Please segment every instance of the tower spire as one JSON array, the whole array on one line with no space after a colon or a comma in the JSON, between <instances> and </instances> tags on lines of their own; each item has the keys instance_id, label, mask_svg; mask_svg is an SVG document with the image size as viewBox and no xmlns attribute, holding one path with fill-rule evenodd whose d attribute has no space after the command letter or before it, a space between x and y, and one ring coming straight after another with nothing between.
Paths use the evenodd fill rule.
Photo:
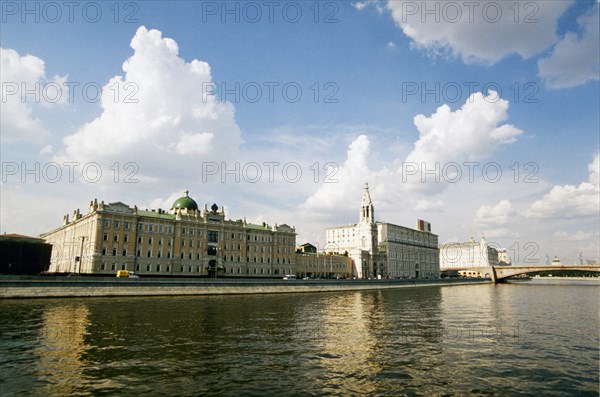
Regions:
<instances>
[{"instance_id":1,"label":"tower spire","mask_svg":"<svg viewBox=\"0 0 600 397\"><path fill-rule=\"evenodd\" d=\"M368 182L364 184L360 213L360 223L374 223L374 208L369 192Z\"/></svg>"}]
</instances>

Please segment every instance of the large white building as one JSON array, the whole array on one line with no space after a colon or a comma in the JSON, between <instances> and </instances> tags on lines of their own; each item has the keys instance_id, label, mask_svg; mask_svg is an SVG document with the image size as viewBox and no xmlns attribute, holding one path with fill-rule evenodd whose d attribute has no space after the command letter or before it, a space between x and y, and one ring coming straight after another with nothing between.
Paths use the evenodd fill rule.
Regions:
<instances>
[{"instance_id":1,"label":"large white building","mask_svg":"<svg viewBox=\"0 0 600 397\"><path fill-rule=\"evenodd\" d=\"M161 210L143 210L118 202L106 204L95 200L90 203L88 213L83 215L79 210L74 211L70 220L67 214L63 219L63 225L40 236L53 245L50 272L61 273L116 274L116 270L136 271L140 276L277 277L295 273L296 245L295 229L286 225L250 224L245 219L227 220L223 209L214 204L209 209L206 204L202 210L186 191L184 196L176 200L169 211Z\"/></svg>"},{"instance_id":2,"label":"large white building","mask_svg":"<svg viewBox=\"0 0 600 397\"><path fill-rule=\"evenodd\" d=\"M459 243L454 242L440 245L440 267L442 270L455 269L460 269L476 267L499 266L499 257L498 250L488 244L483 235L481 240L477 242L472 238L469 242Z\"/></svg>"},{"instance_id":3,"label":"large white building","mask_svg":"<svg viewBox=\"0 0 600 397\"><path fill-rule=\"evenodd\" d=\"M368 184L364 184L358 223L345 226L326 228L326 250L342 253L347 253L354 261L353 276L359 278L434 278L439 276L439 261L438 236L431 233L430 225L424 221L419 224L427 225L429 230L417 230L397 225L375 221L374 207L369 192Z\"/></svg>"},{"instance_id":4,"label":"large white building","mask_svg":"<svg viewBox=\"0 0 600 397\"><path fill-rule=\"evenodd\" d=\"M387 274L392 278L438 278L440 274L438 242L438 236L423 230L417 230L388 223L378 223L379 247L380 252L384 252L387 260Z\"/></svg>"}]
</instances>

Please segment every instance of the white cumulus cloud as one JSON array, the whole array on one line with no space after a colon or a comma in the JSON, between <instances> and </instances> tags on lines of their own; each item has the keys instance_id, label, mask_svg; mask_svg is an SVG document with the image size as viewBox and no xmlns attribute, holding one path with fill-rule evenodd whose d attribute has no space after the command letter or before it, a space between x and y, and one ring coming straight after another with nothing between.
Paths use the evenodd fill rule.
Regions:
<instances>
[{"instance_id":1,"label":"white cumulus cloud","mask_svg":"<svg viewBox=\"0 0 600 397\"><path fill-rule=\"evenodd\" d=\"M485 96L479 92L473 93L461 108L453 112L447 104L442 105L430 117L420 114L414 117L414 123L420 134L419 140L415 144L414 150L407 157L407 162L426 162L432 164L436 162L442 162L465 159L470 160L479 160L487 158L501 145L515 142L517 137L524 132L510 124L502 124L508 117L509 102L498 97L497 92L491 91Z\"/></svg>"},{"instance_id":2,"label":"white cumulus cloud","mask_svg":"<svg viewBox=\"0 0 600 397\"><path fill-rule=\"evenodd\" d=\"M582 31L580 35L569 32L558 42L549 56L538 61L539 75L544 81L547 88L565 88L577 86L586 83L587 81L600 79L600 39L599 6L597 5L584 15L578 18L578 23Z\"/></svg>"},{"instance_id":3,"label":"white cumulus cloud","mask_svg":"<svg viewBox=\"0 0 600 397\"><path fill-rule=\"evenodd\" d=\"M509 200L505 199L494 205L483 205L477 210L476 215L476 224L481 225L504 225L509 221L509 216L513 213L513 209L512 204Z\"/></svg>"},{"instance_id":4,"label":"white cumulus cloud","mask_svg":"<svg viewBox=\"0 0 600 397\"><path fill-rule=\"evenodd\" d=\"M502 124L508 117L509 102L498 97L497 92L491 91L486 96L478 92L472 94L460 109L453 111L445 104L439 107L430 117L420 114L414 117L414 123L420 134L412 152L408 155L403 165L404 171L418 169L417 176L421 175L424 170L435 170L439 174L443 173L443 168L451 162L479 161L490 157L499 146L515 142L517 137L524 132L510 124ZM423 183L422 177L406 177L408 188L419 190L442 189L444 184ZM446 180L454 180L456 176L448 174L443 176ZM434 178L426 178L427 183Z\"/></svg>"},{"instance_id":5,"label":"white cumulus cloud","mask_svg":"<svg viewBox=\"0 0 600 397\"><path fill-rule=\"evenodd\" d=\"M178 55L178 45L173 39L163 37L159 30L149 30L142 26L137 31L130 44L134 52L123 64L124 76L114 76L103 88L101 100L102 112L99 117L79 128L76 133L64 138L64 150L59 157L78 160L109 161L136 161L140 163L140 172L144 173L144 164L149 167L169 164L170 167L197 165L208 159L222 158L226 155L235 155L241 141L239 128L235 120L235 109L231 103L217 101L216 96L208 95L212 81L209 63L195 59L188 63ZM117 101L115 95L116 89L120 94Z\"/></svg>"},{"instance_id":6,"label":"white cumulus cloud","mask_svg":"<svg viewBox=\"0 0 600 397\"><path fill-rule=\"evenodd\" d=\"M190 154L205 154L209 153L212 147L211 143L214 137L213 133L208 133L204 133L188 134L184 134L179 141L174 145L176 152L183 155Z\"/></svg>"},{"instance_id":7,"label":"white cumulus cloud","mask_svg":"<svg viewBox=\"0 0 600 397\"><path fill-rule=\"evenodd\" d=\"M379 1L381 0L367 0L363 1L358 1L350 4L359 11L361 11L370 6L373 6L380 13L384 13L385 9L384 5Z\"/></svg>"},{"instance_id":8,"label":"white cumulus cloud","mask_svg":"<svg viewBox=\"0 0 600 397\"><path fill-rule=\"evenodd\" d=\"M480 93L473 93L459 110L453 111L446 105L439 107L436 112L429 117L418 115L413 120L420 134L412 152L404 159L394 159L388 164L401 164L398 168L391 170L387 168L374 169L369 166L370 142L367 135L360 135L349 146L346 160L340 167L336 176L338 183L322 184L317 191L305 201L304 207L312 210L337 208L353 203L360 194L364 182L369 182L372 194L378 194L390 203L400 200L406 203L409 198L417 211L439 211L445 206L444 201L437 199L426 200L418 196L422 193L440 193L449 185L448 180L460 180L469 176L450 174L455 168L448 168L448 175L444 175L444 165L452 163L458 165L458 172L469 172L460 164L465 161L482 160L489 158L500 145L513 143L524 132L509 124L502 124L508 117L509 102L502 99L493 91L486 96Z\"/></svg>"},{"instance_id":9,"label":"white cumulus cloud","mask_svg":"<svg viewBox=\"0 0 600 397\"><path fill-rule=\"evenodd\" d=\"M550 218L554 217L567 219L578 218L594 218L598 220L600 213L600 189L599 184L600 162L599 158L600 154L596 153L595 157L588 167L590 172L589 177L589 182L582 182L579 186L569 185L556 185L540 200L534 202L525 214L528 218Z\"/></svg>"},{"instance_id":10,"label":"white cumulus cloud","mask_svg":"<svg viewBox=\"0 0 600 397\"><path fill-rule=\"evenodd\" d=\"M558 39L555 32L558 19L573 2L569 1L480 1L476 2L408 1L389 0L387 5L395 22L412 41L415 46L436 54L447 54L461 58L466 63L478 62L492 64L511 54L517 54L525 59L540 53L555 43Z\"/></svg>"},{"instance_id":11,"label":"white cumulus cloud","mask_svg":"<svg viewBox=\"0 0 600 397\"><path fill-rule=\"evenodd\" d=\"M370 143L369 138L365 135L359 135L348 147L346 161L339 167L338 171L333 177L332 183L323 183L316 192L307 199L303 205L305 208L316 209L329 209L343 207L354 204L353 199L356 197L360 197L362 189L364 183L374 179L375 173L369 169L368 162L368 157L370 153Z\"/></svg>"}]
</instances>

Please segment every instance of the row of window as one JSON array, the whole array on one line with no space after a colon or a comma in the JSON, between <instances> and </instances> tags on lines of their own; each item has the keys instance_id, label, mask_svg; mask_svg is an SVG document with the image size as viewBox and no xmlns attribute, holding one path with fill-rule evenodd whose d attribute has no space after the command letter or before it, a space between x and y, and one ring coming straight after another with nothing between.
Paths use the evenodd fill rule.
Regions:
<instances>
[{"instance_id":1,"label":"row of window","mask_svg":"<svg viewBox=\"0 0 600 397\"><path fill-rule=\"evenodd\" d=\"M134 266L136 272L167 272L176 271L182 273L204 273L204 268L200 266L175 266L158 264L154 265L148 264L144 265L138 264ZM265 274L270 275L272 271L274 275L283 274L292 274L294 273L291 268L273 268L275 269L259 267L261 268L252 267L252 269L248 267L244 268L240 267L224 267L222 271L226 274ZM109 269L106 263L102 263L100 268L101 272ZM115 263L110 265L110 270L115 271L119 265ZM128 270L127 264L121 264L119 270Z\"/></svg>"},{"instance_id":2,"label":"row of window","mask_svg":"<svg viewBox=\"0 0 600 397\"><path fill-rule=\"evenodd\" d=\"M255 263L271 263L271 257L267 258L261 257L260 258L254 257L252 261ZM207 256L216 256L217 252L216 247L212 246L207 246ZM275 263L284 263L286 262L285 258L277 258ZM117 256L118 251L117 248L112 248L112 256ZM108 251L106 247L102 247L102 255L106 256ZM152 255L152 251L148 250L145 257L149 258L153 257ZM193 252L191 252L187 255L187 259L192 260L194 256ZM160 249L156 254L157 259L162 257L162 252ZM127 256L127 249L121 250L122 256ZM167 259L171 259L172 254L171 251L167 251ZM141 258L141 251L137 249L136 256ZM230 255L230 261L232 262L236 260L234 255ZM182 252L180 255L180 259L185 259L186 255ZM200 260L200 255L198 252L196 255L196 260ZM237 262L241 262L241 258L238 254L237 258ZM246 262L251 262L250 257L246 257ZM226 255L222 257L224 261L227 261L227 257ZM291 263L291 259L287 258L287 263Z\"/></svg>"},{"instance_id":3,"label":"row of window","mask_svg":"<svg viewBox=\"0 0 600 397\"><path fill-rule=\"evenodd\" d=\"M121 223L122 222L118 220L114 220L116 221L113 221L114 227L114 229L119 229L121 226L122 225L125 230L129 230L130 228L130 224L128 221L124 221ZM109 229L111 224L111 221L109 220L104 220L104 227L105 229Z\"/></svg>"},{"instance_id":4,"label":"row of window","mask_svg":"<svg viewBox=\"0 0 600 397\"><path fill-rule=\"evenodd\" d=\"M277 253L292 253L293 249L289 248L277 247ZM247 245L246 250L250 253L252 246L257 253L259 250L257 245ZM162 236L157 241L158 245L162 247L163 241ZM152 245L153 241L153 237L148 237L148 245ZM143 243L143 239L140 235L138 238L138 243L141 244ZM114 242L119 242L118 235L115 235L113 239ZM108 241L108 236L105 232L103 239L103 241ZM128 235L124 235L123 241L128 243ZM186 239L181 242L182 247L186 247ZM260 252L263 253L265 252L264 246L260 246ZM230 249L227 243L225 243L224 249L226 250ZM167 245L170 246L172 245L172 239L169 239ZM201 246L201 241L197 241L197 247L200 248ZM241 250L241 244L237 244L238 251ZM208 250L216 250L216 247L211 248L209 245ZM268 246L268 252L271 253L271 246ZM193 247L191 239L188 246ZM232 250L234 246L232 243Z\"/></svg>"},{"instance_id":5,"label":"row of window","mask_svg":"<svg viewBox=\"0 0 600 397\"><path fill-rule=\"evenodd\" d=\"M140 222L138 225L138 230L142 231L173 234L173 226L162 225ZM273 236L259 235L253 235L247 234L245 238L249 241L251 240L265 242L273 242ZM180 231L182 235L186 235L186 233L193 237L195 233L201 237L203 228L181 227ZM119 229L122 223L125 230L130 230L130 223L126 221L113 220L115 230ZM208 231L208 242L218 242L218 231ZM280 237L276 237L275 240L279 243L291 243L292 238ZM228 240L230 235L232 240L236 238L236 233L224 233L224 238ZM109 229L111 224L111 220L104 220L104 228ZM237 237L240 241L244 238L242 233L237 233Z\"/></svg>"},{"instance_id":6,"label":"row of window","mask_svg":"<svg viewBox=\"0 0 600 397\"><path fill-rule=\"evenodd\" d=\"M404 262L388 262L388 269L393 270L435 270L440 267L433 263L428 263L420 262L422 263Z\"/></svg>"},{"instance_id":7,"label":"row of window","mask_svg":"<svg viewBox=\"0 0 600 397\"><path fill-rule=\"evenodd\" d=\"M419 234L415 235L411 235L403 234L402 235L396 234L388 234L386 241L396 243L401 243L422 244L431 246L437 248L438 243L436 237L427 234L423 235Z\"/></svg>"},{"instance_id":8,"label":"row of window","mask_svg":"<svg viewBox=\"0 0 600 397\"><path fill-rule=\"evenodd\" d=\"M388 251L388 258L394 259L417 260L427 260L432 261L439 256L429 253L420 252L392 251Z\"/></svg>"},{"instance_id":9,"label":"row of window","mask_svg":"<svg viewBox=\"0 0 600 397\"><path fill-rule=\"evenodd\" d=\"M218 232L208 231L208 243L218 243ZM113 237L113 242L119 242L119 235L115 234ZM108 233L103 233L103 241L108 241ZM128 233L123 236L124 243L129 241ZM148 244L152 244L154 240L151 235L147 240ZM159 237L157 241L159 246L163 244L163 238ZM143 237L138 235L138 243L143 243ZM169 246L172 245L172 238L169 238L168 243ZM186 246L186 240L182 240L182 246ZM198 247L202 246L201 245L201 241L197 240ZM242 249L241 248L241 244L237 243L238 250ZM189 245L192 246L193 242L189 239ZM250 250L251 245L247 245L247 250ZM225 249L229 248L228 247L227 243L225 243ZM261 253L263 248L265 246L261 246ZM280 248L278 246L278 254ZM252 246L257 247L257 244ZM232 248L234 245L232 243Z\"/></svg>"},{"instance_id":10,"label":"row of window","mask_svg":"<svg viewBox=\"0 0 600 397\"><path fill-rule=\"evenodd\" d=\"M401 243L405 242L414 243L427 243L431 245L435 244L437 247L437 240L435 236L425 233L417 231L407 231L409 230L395 233L388 233L387 237L387 241ZM327 234L328 243L334 244L342 242L347 243L355 241L356 235L354 231L351 233L344 230L341 231L329 231Z\"/></svg>"},{"instance_id":11,"label":"row of window","mask_svg":"<svg viewBox=\"0 0 600 397\"><path fill-rule=\"evenodd\" d=\"M320 262L316 263L312 262L313 263L306 263L298 264L299 267L312 268L322 268L326 269L333 268L346 268L349 266L343 263L332 263L332 264Z\"/></svg>"},{"instance_id":12,"label":"row of window","mask_svg":"<svg viewBox=\"0 0 600 397\"><path fill-rule=\"evenodd\" d=\"M398 272L390 271L389 273L390 277L395 278L413 278L417 277L421 279L435 278L439 277L439 273L433 272L419 272L417 276L417 272L409 272L411 271L405 272L400 271Z\"/></svg>"},{"instance_id":13,"label":"row of window","mask_svg":"<svg viewBox=\"0 0 600 397\"><path fill-rule=\"evenodd\" d=\"M207 248L207 255L216 255L218 248L210 244ZM106 255L107 247L103 245L102 250L102 255ZM112 252L113 250L113 256L115 256L118 249L117 247L113 247ZM141 250L138 246L137 252L137 256L141 256ZM148 257L152 256L151 255L152 249L147 249ZM162 251L160 248L157 252L157 255L160 257ZM247 248L247 253L251 252L249 245ZM261 248L260 252L263 254L266 252ZM279 247L276 254L281 254ZM268 254L271 254L271 250L269 246ZM123 248L123 252L127 252L127 248ZM190 249L190 256L194 252ZM258 250L255 246L255 252L258 253ZM185 252L182 252L181 255L185 255ZM227 250L227 245L224 249ZM171 252L170 248L168 252ZM124 253L123 256L127 256ZM169 241L169 246L171 245ZM238 245L238 250L240 248ZM291 253L291 250L288 251Z\"/></svg>"},{"instance_id":14,"label":"row of window","mask_svg":"<svg viewBox=\"0 0 600 397\"><path fill-rule=\"evenodd\" d=\"M336 233L334 234L332 233L327 235L328 238L331 239L349 238L351 237L354 238L356 237L356 234L354 233L353 232L351 236L350 233L347 235L344 233Z\"/></svg>"}]
</instances>

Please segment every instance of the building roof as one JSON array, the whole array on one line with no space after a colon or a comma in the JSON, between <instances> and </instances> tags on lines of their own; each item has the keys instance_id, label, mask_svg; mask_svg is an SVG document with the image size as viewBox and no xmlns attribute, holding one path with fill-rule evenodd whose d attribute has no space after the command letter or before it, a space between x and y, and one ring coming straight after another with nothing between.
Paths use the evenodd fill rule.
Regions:
<instances>
[{"instance_id":1,"label":"building roof","mask_svg":"<svg viewBox=\"0 0 600 397\"><path fill-rule=\"evenodd\" d=\"M270 227L267 225L260 225L248 223L245 226L250 229L263 230L270 230Z\"/></svg>"},{"instance_id":2,"label":"building roof","mask_svg":"<svg viewBox=\"0 0 600 397\"><path fill-rule=\"evenodd\" d=\"M350 225L340 226L327 227L325 230L342 229L347 229L354 228L358 226L357 224L348 224Z\"/></svg>"},{"instance_id":3,"label":"building roof","mask_svg":"<svg viewBox=\"0 0 600 397\"><path fill-rule=\"evenodd\" d=\"M147 217L162 219L167 219L171 220L175 219L175 215L163 212L159 212L146 210L138 210L138 215L142 216Z\"/></svg>"},{"instance_id":4,"label":"building roof","mask_svg":"<svg viewBox=\"0 0 600 397\"><path fill-rule=\"evenodd\" d=\"M416 229L409 227L399 225L385 222L376 222L377 226L402 229L412 232L415 232L424 235L426 235L438 237L438 235L434 233L429 232Z\"/></svg>"},{"instance_id":5,"label":"building roof","mask_svg":"<svg viewBox=\"0 0 600 397\"><path fill-rule=\"evenodd\" d=\"M196 202L196 201L189 197L189 191L187 190L183 193L186 195L181 197L176 200L175 201L172 206L172 209L179 209L198 210L198 206Z\"/></svg>"},{"instance_id":6,"label":"building roof","mask_svg":"<svg viewBox=\"0 0 600 397\"><path fill-rule=\"evenodd\" d=\"M17 234L8 234L4 233L6 234L0 235L0 240L11 241L21 241L37 243L44 243L45 241L44 239L35 237Z\"/></svg>"},{"instance_id":7,"label":"building roof","mask_svg":"<svg viewBox=\"0 0 600 397\"><path fill-rule=\"evenodd\" d=\"M300 245L300 247L309 247L316 248L313 244L309 243L305 243L305 244Z\"/></svg>"}]
</instances>

